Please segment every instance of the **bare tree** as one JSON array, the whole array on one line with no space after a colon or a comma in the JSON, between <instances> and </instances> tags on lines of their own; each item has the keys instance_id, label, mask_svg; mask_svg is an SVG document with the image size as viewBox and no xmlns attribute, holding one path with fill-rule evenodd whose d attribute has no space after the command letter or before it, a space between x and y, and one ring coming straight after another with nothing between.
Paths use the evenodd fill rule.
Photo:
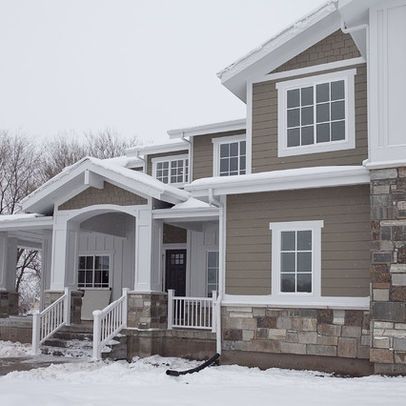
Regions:
<instances>
[{"instance_id":1,"label":"bare tree","mask_svg":"<svg viewBox=\"0 0 406 406\"><path fill-rule=\"evenodd\" d=\"M26 137L20 134L13 135L5 131L0 132L0 214L15 214L20 208L20 204L22 199L39 185L39 172L38 172L40 161L39 154L33 143ZM40 273L40 269L37 250L27 250L22 248L18 248L17 253L17 266L16 293L20 291L21 282L27 270L33 270L39 277Z\"/></svg>"},{"instance_id":2,"label":"bare tree","mask_svg":"<svg viewBox=\"0 0 406 406\"><path fill-rule=\"evenodd\" d=\"M137 144L137 138L122 138L115 132L109 129L96 132L97 133L89 132L84 134L84 142L79 142L76 137L58 136L52 141L47 143L42 146L43 156L43 162L41 166L41 177L44 182L61 172L64 168L73 164L86 156L90 156L102 159L116 157L124 154L126 149Z\"/></svg>"}]
</instances>

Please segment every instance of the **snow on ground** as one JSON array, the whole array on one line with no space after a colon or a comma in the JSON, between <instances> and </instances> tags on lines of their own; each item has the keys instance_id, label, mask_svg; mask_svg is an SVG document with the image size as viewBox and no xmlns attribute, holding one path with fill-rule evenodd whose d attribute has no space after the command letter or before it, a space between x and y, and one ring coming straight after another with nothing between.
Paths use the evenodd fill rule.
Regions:
<instances>
[{"instance_id":1,"label":"snow on ground","mask_svg":"<svg viewBox=\"0 0 406 406\"><path fill-rule=\"evenodd\" d=\"M0 341L0 358L20 357L24 357L25 356L30 355L31 348L31 344L22 344L18 342L4 341Z\"/></svg>"},{"instance_id":2,"label":"snow on ground","mask_svg":"<svg viewBox=\"0 0 406 406\"><path fill-rule=\"evenodd\" d=\"M177 369L191 368L199 363L173 358L163 358L155 356L130 363L122 362L81 363L56 365L26 372L13 372L0 378L0 403L9 406L32 405L50 406L81 405L89 406L118 405L122 406L129 405L156 406L172 405L181 406L188 405L199 406L254 405L259 404L275 406L305 405L320 406L404 405L406 396L406 379L374 376L362 378L336 378L325 374L274 369L263 371L236 366L211 367L198 373L175 378L164 375L168 366Z\"/></svg>"}]
</instances>

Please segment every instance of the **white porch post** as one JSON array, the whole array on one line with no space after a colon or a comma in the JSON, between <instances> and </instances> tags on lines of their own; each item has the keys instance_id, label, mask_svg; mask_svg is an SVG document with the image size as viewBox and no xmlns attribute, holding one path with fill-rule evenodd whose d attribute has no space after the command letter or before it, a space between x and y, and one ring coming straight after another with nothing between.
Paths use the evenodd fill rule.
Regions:
<instances>
[{"instance_id":1,"label":"white porch post","mask_svg":"<svg viewBox=\"0 0 406 406\"><path fill-rule=\"evenodd\" d=\"M7 232L1 232L0 235L0 290L11 292L15 292L16 276L17 252L17 239L9 237Z\"/></svg>"},{"instance_id":2,"label":"white porch post","mask_svg":"<svg viewBox=\"0 0 406 406\"><path fill-rule=\"evenodd\" d=\"M52 259L51 267L50 290L55 291L63 291L65 286L65 277L67 260L68 240L68 224L67 219L59 215L60 216L55 216L55 220L53 230Z\"/></svg>"},{"instance_id":3,"label":"white porch post","mask_svg":"<svg viewBox=\"0 0 406 406\"><path fill-rule=\"evenodd\" d=\"M139 209L136 221L136 242L135 273L135 279L134 290L144 292L150 292L152 287L151 281L152 265L152 239L153 235L152 230L152 212L150 208L146 209Z\"/></svg>"},{"instance_id":4,"label":"white porch post","mask_svg":"<svg viewBox=\"0 0 406 406\"><path fill-rule=\"evenodd\" d=\"M42 271L41 275L40 298L40 310L43 310L44 306L44 294L45 290L49 289L50 285L50 280L52 257L52 233L47 231L42 242L41 263Z\"/></svg>"}]
</instances>

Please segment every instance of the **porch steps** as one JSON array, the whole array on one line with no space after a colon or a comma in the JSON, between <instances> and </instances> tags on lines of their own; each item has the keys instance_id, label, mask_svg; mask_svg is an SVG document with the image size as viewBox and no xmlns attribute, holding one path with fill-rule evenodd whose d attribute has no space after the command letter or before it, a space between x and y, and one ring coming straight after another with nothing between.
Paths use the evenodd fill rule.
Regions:
<instances>
[{"instance_id":1,"label":"porch steps","mask_svg":"<svg viewBox=\"0 0 406 406\"><path fill-rule=\"evenodd\" d=\"M92 358L93 344L93 333L91 325L72 325L68 327L64 327L47 340L44 343L41 347L42 354L72 358L81 358L90 360ZM117 336L102 350L102 359L119 360L127 359L127 337L122 335Z\"/></svg>"}]
</instances>

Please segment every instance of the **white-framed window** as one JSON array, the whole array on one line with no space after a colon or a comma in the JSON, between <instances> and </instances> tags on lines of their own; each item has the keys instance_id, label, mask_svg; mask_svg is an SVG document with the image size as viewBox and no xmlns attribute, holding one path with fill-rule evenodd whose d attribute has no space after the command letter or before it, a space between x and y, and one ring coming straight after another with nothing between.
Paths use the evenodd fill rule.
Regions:
<instances>
[{"instance_id":1,"label":"white-framed window","mask_svg":"<svg viewBox=\"0 0 406 406\"><path fill-rule=\"evenodd\" d=\"M350 69L321 75L280 82L275 85L278 91L278 157L289 156L349 149L355 148L355 121L354 78L357 69Z\"/></svg>"},{"instance_id":2,"label":"white-framed window","mask_svg":"<svg viewBox=\"0 0 406 406\"><path fill-rule=\"evenodd\" d=\"M157 158L152 158L153 170L153 176L157 179L166 184L172 184L177 186L181 186L189 182L189 160L187 155L175 155L177 156L172 156Z\"/></svg>"},{"instance_id":3,"label":"white-framed window","mask_svg":"<svg viewBox=\"0 0 406 406\"><path fill-rule=\"evenodd\" d=\"M323 221L318 220L316 221L306 221L280 222L270 223L270 229L272 233L272 295L279 296L300 295L307 296L320 297L321 293L321 230L324 224Z\"/></svg>"},{"instance_id":4,"label":"white-framed window","mask_svg":"<svg viewBox=\"0 0 406 406\"><path fill-rule=\"evenodd\" d=\"M246 174L246 135L241 135L239 136L232 136L213 138L213 172L214 176L229 176Z\"/></svg>"},{"instance_id":5,"label":"white-framed window","mask_svg":"<svg viewBox=\"0 0 406 406\"><path fill-rule=\"evenodd\" d=\"M106 254L98 255L87 254L83 255L79 255L78 262L78 288L110 288L110 277L111 259L111 255Z\"/></svg>"},{"instance_id":6,"label":"white-framed window","mask_svg":"<svg viewBox=\"0 0 406 406\"><path fill-rule=\"evenodd\" d=\"M219 288L219 251L207 251L207 292L208 296L211 296L212 291L216 291L218 294Z\"/></svg>"}]
</instances>

